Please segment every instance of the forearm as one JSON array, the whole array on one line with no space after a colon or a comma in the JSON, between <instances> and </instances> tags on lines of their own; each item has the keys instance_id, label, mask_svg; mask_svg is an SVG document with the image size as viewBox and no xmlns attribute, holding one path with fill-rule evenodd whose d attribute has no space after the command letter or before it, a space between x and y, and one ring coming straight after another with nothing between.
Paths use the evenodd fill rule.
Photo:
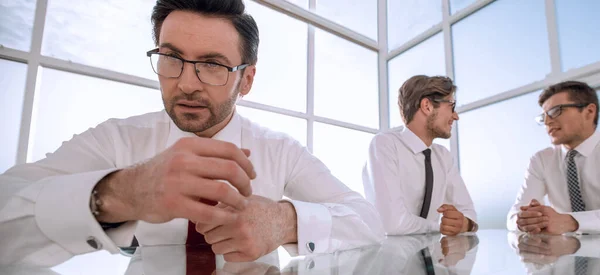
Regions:
<instances>
[{"instance_id":1,"label":"forearm","mask_svg":"<svg viewBox=\"0 0 600 275\"><path fill-rule=\"evenodd\" d=\"M130 169L123 169L109 174L100 180L94 189L97 192L96 197L98 212L96 218L99 222L108 223L116 223L137 220L135 209L135 197L134 184L132 180L134 171Z\"/></svg>"}]
</instances>

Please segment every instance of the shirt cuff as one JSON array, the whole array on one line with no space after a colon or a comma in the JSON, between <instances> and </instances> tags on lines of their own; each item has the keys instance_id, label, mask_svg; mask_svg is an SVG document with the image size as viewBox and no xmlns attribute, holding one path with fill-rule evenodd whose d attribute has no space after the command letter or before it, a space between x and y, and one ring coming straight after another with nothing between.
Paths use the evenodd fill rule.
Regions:
<instances>
[{"instance_id":1,"label":"shirt cuff","mask_svg":"<svg viewBox=\"0 0 600 275\"><path fill-rule=\"evenodd\" d=\"M43 187L38 196L35 206L35 217L38 227L49 239L58 244L66 250L75 255L91 252L104 249L114 254L119 252L117 245L110 237L117 239L120 245L129 246L132 239L136 223L132 222L122 225L123 229L117 228L108 230L111 236L106 233L92 214L89 206L91 193L96 184L104 177L117 169L110 169L48 178L39 182ZM126 238L130 235L128 245Z\"/></svg>"},{"instance_id":2,"label":"shirt cuff","mask_svg":"<svg viewBox=\"0 0 600 275\"><path fill-rule=\"evenodd\" d=\"M574 212L568 213L578 222L579 226L578 230L574 233L600 233L600 224L598 224L598 218L594 212L590 211L584 211L582 212Z\"/></svg>"},{"instance_id":3,"label":"shirt cuff","mask_svg":"<svg viewBox=\"0 0 600 275\"><path fill-rule=\"evenodd\" d=\"M327 207L323 205L315 203L311 203L293 200L287 200L293 204L297 215L298 241L298 251L299 255L305 255L313 253L326 253L329 247L332 223L332 217Z\"/></svg>"}]
</instances>

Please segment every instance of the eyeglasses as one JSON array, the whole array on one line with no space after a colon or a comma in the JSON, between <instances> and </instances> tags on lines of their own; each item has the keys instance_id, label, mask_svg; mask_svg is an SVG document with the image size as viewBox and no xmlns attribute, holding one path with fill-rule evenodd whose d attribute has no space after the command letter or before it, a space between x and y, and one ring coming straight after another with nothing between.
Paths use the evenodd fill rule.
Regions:
<instances>
[{"instance_id":1,"label":"eyeglasses","mask_svg":"<svg viewBox=\"0 0 600 275\"><path fill-rule=\"evenodd\" d=\"M435 102L440 103L450 103L452 108L452 112L454 113L455 112L456 102L455 100L436 99L431 99Z\"/></svg>"},{"instance_id":2,"label":"eyeglasses","mask_svg":"<svg viewBox=\"0 0 600 275\"><path fill-rule=\"evenodd\" d=\"M194 65L196 74L199 80L203 83L214 86L223 86L227 84L230 72L234 72L246 68L250 64L242 64L236 67L232 67L212 62L186 60L176 56L160 53L158 48L147 52L147 56L150 57L152 67L155 73L161 76L169 78L177 78L181 76L184 68L184 63L190 63Z\"/></svg>"},{"instance_id":3,"label":"eyeglasses","mask_svg":"<svg viewBox=\"0 0 600 275\"><path fill-rule=\"evenodd\" d=\"M571 104L563 104L557 105L551 108L547 111L535 117L536 122L541 125L544 125L546 117L550 117L550 118L554 119L560 115L561 115L563 108L574 107L578 108L582 108L588 106L589 104L578 103L575 103Z\"/></svg>"}]
</instances>

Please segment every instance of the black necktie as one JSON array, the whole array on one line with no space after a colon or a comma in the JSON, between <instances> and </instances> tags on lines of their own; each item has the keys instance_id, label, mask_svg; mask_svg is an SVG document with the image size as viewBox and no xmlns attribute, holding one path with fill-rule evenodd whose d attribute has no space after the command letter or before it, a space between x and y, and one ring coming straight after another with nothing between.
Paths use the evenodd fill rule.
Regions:
<instances>
[{"instance_id":1,"label":"black necktie","mask_svg":"<svg viewBox=\"0 0 600 275\"><path fill-rule=\"evenodd\" d=\"M425 156L425 193L422 208L419 216L425 219L427 218L431 202L432 193L433 187L433 172L431 162L431 149L427 149L422 152Z\"/></svg>"},{"instance_id":2,"label":"black necktie","mask_svg":"<svg viewBox=\"0 0 600 275\"><path fill-rule=\"evenodd\" d=\"M424 268L427 275L434 275L435 273L433 262L428 247L426 247L420 251L421 255L422 260L423 258L424 264Z\"/></svg>"}]
</instances>

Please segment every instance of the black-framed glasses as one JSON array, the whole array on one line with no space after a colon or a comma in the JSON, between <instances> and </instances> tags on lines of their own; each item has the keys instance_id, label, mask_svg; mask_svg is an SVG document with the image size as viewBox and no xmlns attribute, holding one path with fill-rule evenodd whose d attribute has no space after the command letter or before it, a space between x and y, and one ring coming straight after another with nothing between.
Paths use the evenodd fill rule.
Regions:
<instances>
[{"instance_id":1,"label":"black-framed glasses","mask_svg":"<svg viewBox=\"0 0 600 275\"><path fill-rule=\"evenodd\" d=\"M442 103L447 103L451 104L452 111L454 114L456 105L456 100L437 99L435 98L431 100L435 101L433 102Z\"/></svg>"},{"instance_id":2,"label":"black-framed glasses","mask_svg":"<svg viewBox=\"0 0 600 275\"><path fill-rule=\"evenodd\" d=\"M223 86L227 84L229 76L229 73L244 69L250 65L248 64L243 64L233 67L231 67L213 62L199 61L190 61L176 56L160 53L158 48L146 52L150 59L152 67L155 73L161 76L169 78L176 78L180 77L183 71L185 63L190 63L194 65L196 74L199 80L203 83L214 86Z\"/></svg>"},{"instance_id":3,"label":"black-framed glasses","mask_svg":"<svg viewBox=\"0 0 600 275\"><path fill-rule=\"evenodd\" d=\"M583 108L589 105L589 103L575 103L571 104L563 104L557 105L553 107L539 115L535 117L536 122L541 125L544 125L546 117L550 117L550 118L554 119L559 116L564 108L574 107L577 108Z\"/></svg>"}]
</instances>

